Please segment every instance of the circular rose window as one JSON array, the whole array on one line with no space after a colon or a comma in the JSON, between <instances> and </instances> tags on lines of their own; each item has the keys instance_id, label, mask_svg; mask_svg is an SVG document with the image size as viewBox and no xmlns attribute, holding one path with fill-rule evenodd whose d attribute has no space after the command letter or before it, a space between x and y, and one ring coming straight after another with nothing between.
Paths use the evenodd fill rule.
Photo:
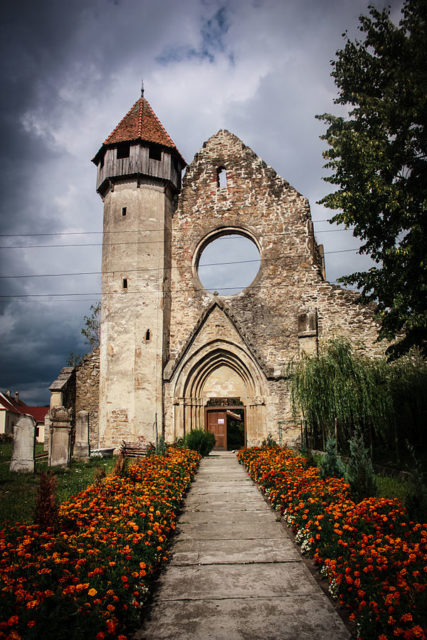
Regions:
<instances>
[{"instance_id":1,"label":"circular rose window","mask_svg":"<svg viewBox=\"0 0 427 640\"><path fill-rule=\"evenodd\" d=\"M260 268L260 254L255 242L248 237L240 233L226 231L221 235L213 236L212 240L205 243L198 257L197 268L198 277L205 289L211 292L217 292L222 296L228 296L236 294L248 287L254 280Z\"/></svg>"}]
</instances>

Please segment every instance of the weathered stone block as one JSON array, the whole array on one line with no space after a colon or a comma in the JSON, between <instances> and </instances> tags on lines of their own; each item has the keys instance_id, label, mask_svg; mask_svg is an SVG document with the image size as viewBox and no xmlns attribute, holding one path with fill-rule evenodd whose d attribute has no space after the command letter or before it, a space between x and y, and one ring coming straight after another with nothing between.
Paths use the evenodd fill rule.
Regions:
<instances>
[{"instance_id":1,"label":"weathered stone block","mask_svg":"<svg viewBox=\"0 0 427 640\"><path fill-rule=\"evenodd\" d=\"M34 418L29 415L22 415L14 427L13 438L13 449L10 467L10 471L15 472L20 472L33 473L35 468L35 445L36 433L35 429L36 425Z\"/></svg>"},{"instance_id":2,"label":"weathered stone block","mask_svg":"<svg viewBox=\"0 0 427 640\"><path fill-rule=\"evenodd\" d=\"M89 413L86 411L79 411L77 415L76 422L76 431L74 447L73 452L74 457L79 458L87 458L90 456L89 435Z\"/></svg>"}]
</instances>

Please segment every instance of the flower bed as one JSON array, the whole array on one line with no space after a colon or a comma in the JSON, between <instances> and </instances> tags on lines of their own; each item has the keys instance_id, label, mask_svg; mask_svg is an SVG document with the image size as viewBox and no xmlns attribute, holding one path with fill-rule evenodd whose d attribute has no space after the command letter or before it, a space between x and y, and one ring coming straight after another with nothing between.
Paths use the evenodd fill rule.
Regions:
<instances>
[{"instance_id":1,"label":"flower bed","mask_svg":"<svg viewBox=\"0 0 427 640\"><path fill-rule=\"evenodd\" d=\"M280 511L288 525L292 527L302 551L312 557L319 566L322 575L328 579L330 592L349 613L350 617L356 624L357 636L360 640L402 638L406 639L427 639L427 526L407 521L406 512L399 501L381 498L369 498L356 503L351 499L348 486L343 479L321 479L318 469L312 467L306 468L306 460L289 449L253 448L240 450L237 456L276 510Z\"/></svg>"},{"instance_id":2,"label":"flower bed","mask_svg":"<svg viewBox=\"0 0 427 640\"><path fill-rule=\"evenodd\" d=\"M196 472L200 458L197 453L184 449L170 448L165 456L153 456L145 458L130 467L126 477L110 476L63 503L60 508L60 519L57 531L43 531L38 525L10 524L0 531L0 568L3 587L0 600L0 638L9 640L63 638L71 639L92 638L99 640L114 638L122 640L141 623L141 608L145 604L153 578L162 562L168 560L167 539L174 530L178 510L184 494Z\"/></svg>"}]
</instances>

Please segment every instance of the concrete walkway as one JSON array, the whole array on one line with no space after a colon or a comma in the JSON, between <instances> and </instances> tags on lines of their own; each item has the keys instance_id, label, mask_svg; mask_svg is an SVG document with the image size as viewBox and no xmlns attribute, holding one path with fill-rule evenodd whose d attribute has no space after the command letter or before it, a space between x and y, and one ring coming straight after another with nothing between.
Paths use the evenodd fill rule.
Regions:
<instances>
[{"instance_id":1,"label":"concrete walkway","mask_svg":"<svg viewBox=\"0 0 427 640\"><path fill-rule=\"evenodd\" d=\"M285 527L280 523L244 469L238 464L235 454L215 452L201 462L200 470L186 500L185 509L179 521L179 531L172 549L172 560L161 580L150 617L143 628L135 636L135 640L158 640L162 639L185 640L347 640L351 637L341 619L308 570L287 534Z\"/></svg>"}]
</instances>

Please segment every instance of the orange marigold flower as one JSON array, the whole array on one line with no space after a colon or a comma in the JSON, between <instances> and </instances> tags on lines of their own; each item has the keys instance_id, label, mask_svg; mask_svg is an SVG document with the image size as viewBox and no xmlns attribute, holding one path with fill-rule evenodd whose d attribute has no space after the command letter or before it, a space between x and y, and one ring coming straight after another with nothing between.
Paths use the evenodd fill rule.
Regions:
<instances>
[{"instance_id":1,"label":"orange marigold flower","mask_svg":"<svg viewBox=\"0 0 427 640\"><path fill-rule=\"evenodd\" d=\"M89 588L88 595L92 597L96 595L97 594L97 590L95 588L91 588L90 590Z\"/></svg>"},{"instance_id":2,"label":"orange marigold flower","mask_svg":"<svg viewBox=\"0 0 427 640\"><path fill-rule=\"evenodd\" d=\"M412 622L413 618L411 614L409 613L405 613L407 614L402 615L401 620L401 622Z\"/></svg>"}]
</instances>

